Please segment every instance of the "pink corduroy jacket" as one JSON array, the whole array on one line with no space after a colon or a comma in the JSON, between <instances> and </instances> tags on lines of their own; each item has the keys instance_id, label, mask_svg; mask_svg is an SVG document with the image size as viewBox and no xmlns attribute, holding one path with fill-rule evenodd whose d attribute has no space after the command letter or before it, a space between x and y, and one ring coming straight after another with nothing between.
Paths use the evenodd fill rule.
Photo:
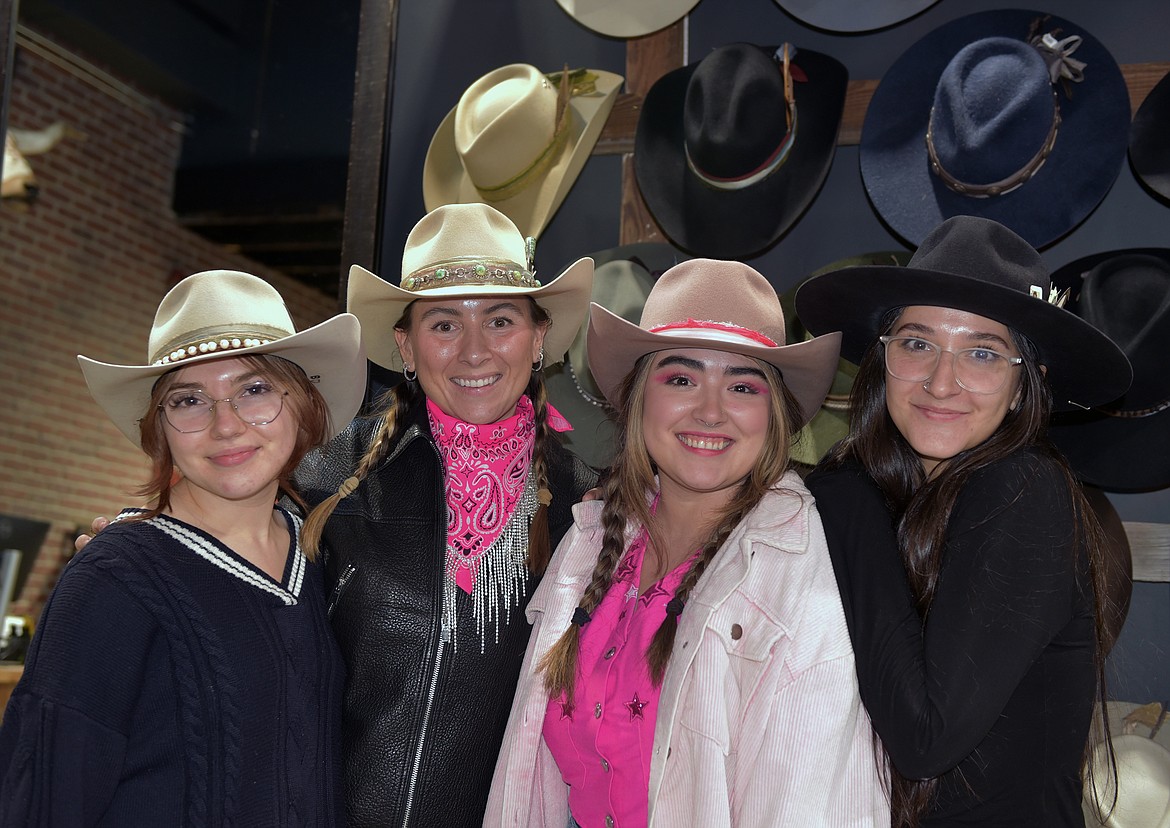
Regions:
<instances>
[{"instance_id":1,"label":"pink corduroy jacket","mask_svg":"<svg viewBox=\"0 0 1170 828\"><path fill-rule=\"evenodd\" d=\"M869 720L860 702L850 642L821 524L810 494L794 471L788 473L728 538L693 591L680 620L672 656L662 684L649 783L649 824L663 826L889 826L889 807L882 787ZM564 538L526 611L534 625L493 781L484 826L564 828L568 820L567 789L540 733L548 699L534 666L563 633L587 585L601 545L600 502L586 502L574 507L575 525Z\"/></svg>"}]
</instances>

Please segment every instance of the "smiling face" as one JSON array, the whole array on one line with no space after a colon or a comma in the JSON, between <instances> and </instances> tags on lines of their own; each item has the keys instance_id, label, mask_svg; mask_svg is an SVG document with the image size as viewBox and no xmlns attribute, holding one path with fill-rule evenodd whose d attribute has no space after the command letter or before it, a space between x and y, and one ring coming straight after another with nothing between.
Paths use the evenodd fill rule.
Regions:
<instances>
[{"instance_id":1,"label":"smiling face","mask_svg":"<svg viewBox=\"0 0 1170 828\"><path fill-rule=\"evenodd\" d=\"M547 325L534 321L531 301L522 297L486 296L482 297L445 299L439 298L415 300L409 308L409 330L395 329L395 335L405 367L416 372L423 392L446 414L469 423L486 424L497 422L512 414L532 375L532 366L539 360Z\"/></svg>"},{"instance_id":2,"label":"smiling face","mask_svg":"<svg viewBox=\"0 0 1170 828\"><path fill-rule=\"evenodd\" d=\"M934 372L926 382L901 380L886 373L886 403L890 416L899 431L918 455L928 476L944 461L987 440L998 428L1011 408L1019 401L1023 371L1015 366L1001 389L991 394L974 393L960 386L954 377L954 355L942 353ZM944 350L955 351L972 348L989 349L1009 358L1021 356L1007 327L1001 323L979 315L955 309L926 306L908 306L903 311L889 332L894 337L922 337Z\"/></svg>"},{"instance_id":3,"label":"smiling face","mask_svg":"<svg viewBox=\"0 0 1170 828\"><path fill-rule=\"evenodd\" d=\"M700 349L676 349L653 354L645 390L641 423L646 450L658 468L662 497L679 494L704 496L715 509L729 501L744 478L752 471L765 445L773 407L772 394L759 361L728 352Z\"/></svg>"},{"instance_id":4,"label":"smiling face","mask_svg":"<svg viewBox=\"0 0 1170 828\"><path fill-rule=\"evenodd\" d=\"M241 419L227 399L243 394L280 394L284 391L244 359L232 358L194 364L167 375L163 405L181 404L182 391L200 391L217 401L211 422L204 430L184 433L164 422L162 428L172 459L182 476L172 489L172 495L181 499L184 495L206 502L206 496L234 502L251 501L272 504L276 496L279 475L289 460L297 444L298 418L296 407L286 396L281 412L267 425L250 425Z\"/></svg>"}]
</instances>

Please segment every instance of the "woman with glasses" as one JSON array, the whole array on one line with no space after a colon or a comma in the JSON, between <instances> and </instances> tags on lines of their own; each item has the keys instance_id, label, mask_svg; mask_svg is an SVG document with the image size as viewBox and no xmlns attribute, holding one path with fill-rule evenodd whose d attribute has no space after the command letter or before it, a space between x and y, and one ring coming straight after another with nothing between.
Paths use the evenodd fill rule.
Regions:
<instances>
[{"instance_id":1,"label":"woman with glasses","mask_svg":"<svg viewBox=\"0 0 1170 828\"><path fill-rule=\"evenodd\" d=\"M147 508L126 510L70 561L48 601L0 730L0 823L6 826L243 825L292 826L343 824L339 746L341 695L345 671L326 616L322 572L300 549L301 519L273 504L283 495L301 502L290 476L304 455L348 425L361 403L365 363L357 319L345 313L297 334L279 293L261 279L236 271L208 271L185 278L165 296L157 311L144 365L114 365L78 357L91 393L116 426L150 458L150 478L138 493L150 499Z\"/></svg>"},{"instance_id":2,"label":"woman with glasses","mask_svg":"<svg viewBox=\"0 0 1170 828\"><path fill-rule=\"evenodd\" d=\"M926 238L906 268L855 266L804 283L795 300L800 318L812 332L843 331L842 354L861 365L852 392L851 432L807 479L824 522L856 657L861 694L890 762L894 825L1082 826L1081 769L1095 698L1103 698L1103 543L1101 530L1066 462L1045 438L1052 409L1099 405L1125 393L1132 375L1127 359L1111 340L1063 308L1036 251L1001 224L962 215L945 222Z\"/></svg>"}]
</instances>

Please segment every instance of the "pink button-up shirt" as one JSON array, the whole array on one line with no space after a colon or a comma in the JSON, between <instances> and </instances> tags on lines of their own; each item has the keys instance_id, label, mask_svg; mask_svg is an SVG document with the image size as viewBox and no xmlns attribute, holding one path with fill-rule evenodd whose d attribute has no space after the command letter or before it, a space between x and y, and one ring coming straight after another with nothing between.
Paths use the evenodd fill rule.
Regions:
<instances>
[{"instance_id":1,"label":"pink button-up shirt","mask_svg":"<svg viewBox=\"0 0 1170 828\"><path fill-rule=\"evenodd\" d=\"M648 791L652 748L660 690L651 680L645 654L655 633L666 618L665 608L692 562L686 560L639 596L638 591L646 548L646 534L641 533L614 572L614 580L588 624L581 629L579 660L580 676L571 710L563 694L548 703L544 724L544 738L569 788L569 807L580 825L643 826L647 821Z\"/></svg>"}]
</instances>

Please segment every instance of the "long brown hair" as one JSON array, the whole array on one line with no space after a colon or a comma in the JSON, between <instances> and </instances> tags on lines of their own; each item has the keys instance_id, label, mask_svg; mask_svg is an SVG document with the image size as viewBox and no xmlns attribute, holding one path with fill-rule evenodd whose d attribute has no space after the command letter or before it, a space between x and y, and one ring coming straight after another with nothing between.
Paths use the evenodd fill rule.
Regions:
<instances>
[{"instance_id":1,"label":"long brown hair","mask_svg":"<svg viewBox=\"0 0 1170 828\"><path fill-rule=\"evenodd\" d=\"M616 456L603 488L605 502L600 515L603 533L602 545L588 585L582 597L575 620L540 661L537 669L545 673L544 686L552 699L564 693L571 706L577 677L581 621L598 607L613 581L614 573L626 549L626 528L644 528L656 553L663 549L650 508L650 496L655 489L655 467L646 447L642 421L647 383L656 353L643 356L620 384L616 408ZM724 509L714 518L708 537L668 603L666 618L655 633L646 654L651 680L660 686L672 651L678 619L690 595L714 557L733 530L777 482L790 465L789 451L795 424L800 422L800 409L775 367L759 361L770 391L771 412L763 447L754 465Z\"/></svg>"},{"instance_id":2,"label":"long brown hair","mask_svg":"<svg viewBox=\"0 0 1170 828\"><path fill-rule=\"evenodd\" d=\"M382 411L377 427L364 454L352 476L345 481L334 494L324 500L309 514L302 532L302 547L311 561L316 558L326 522L343 498L349 496L387 454L399 437L408 411L425 398L419 383L409 380L394 386L383 395L379 407ZM530 524L527 563L530 573L540 574L546 569L551 556L551 545L547 513L551 492L548 476L548 453L550 442L560 439L548 423L548 399L541 371L533 371L525 391L534 406L535 436L533 466L541 503ZM526 297L531 321L539 328L552 325L551 316L530 297ZM395 330L409 333L413 324L412 313L415 303L411 302L394 326Z\"/></svg>"},{"instance_id":3,"label":"long brown hair","mask_svg":"<svg viewBox=\"0 0 1170 828\"><path fill-rule=\"evenodd\" d=\"M278 490L304 509L305 505L292 480L293 472L308 451L324 442L329 433L329 413L325 401L302 369L298 365L278 356L261 354L239 357L251 370L288 393L283 415L296 417L298 426L293 450L278 476ZM147 520L164 512L170 507L170 494L176 479L174 461L166 439L166 422L160 406L176 381L181 366L161 376L153 387L147 411L139 422L141 445L151 462L151 477L135 494L150 499L154 505L134 519Z\"/></svg>"},{"instance_id":4,"label":"long brown hair","mask_svg":"<svg viewBox=\"0 0 1170 828\"><path fill-rule=\"evenodd\" d=\"M898 546L918 610L925 622L933 603L943 559L947 531L957 499L976 472L1028 448L1049 458L1061 472L1072 501L1074 547L1086 550L1094 597L1096 642L1094 656L1097 678L1097 697L1104 710L1105 692L1104 661L1107 653L1105 535L1069 464L1047 439L1047 427L1053 404L1051 390L1044 376L1038 350L1026 336L1009 327L1011 339L1023 358L1019 400L990 437L980 444L953 456L928 479L920 459L889 416L886 401L886 373L883 346L876 337L863 356L851 393L852 422L849 435L825 460L826 466L838 465L851 458L861 463L882 490L897 523ZM918 781L903 776L888 762L893 826L915 828L929 810L942 776ZM904 309L899 307L890 310L881 318L880 333L890 333Z\"/></svg>"}]
</instances>

